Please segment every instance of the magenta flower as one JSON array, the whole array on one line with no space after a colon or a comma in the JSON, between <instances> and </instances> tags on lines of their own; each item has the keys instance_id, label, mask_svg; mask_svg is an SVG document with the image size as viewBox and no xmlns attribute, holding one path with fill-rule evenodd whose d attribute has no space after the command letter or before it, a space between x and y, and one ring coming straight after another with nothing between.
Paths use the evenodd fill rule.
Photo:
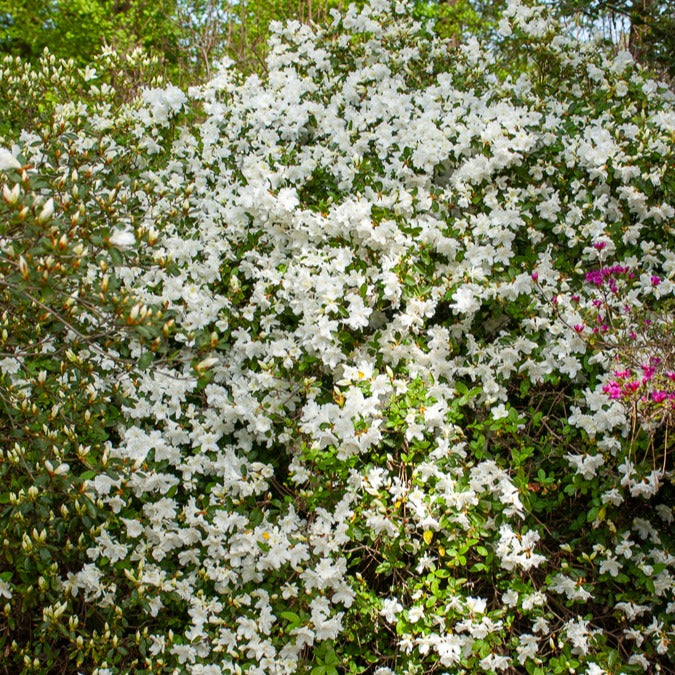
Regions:
<instances>
[{"instance_id":1,"label":"magenta flower","mask_svg":"<svg viewBox=\"0 0 675 675\"><path fill-rule=\"evenodd\" d=\"M644 380L648 381L652 379L654 375L656 369L652 366L642 365L641 367L643 371L643 376Z\"/></svg>"},{"instance_id":2,"label":"magenta flower","mask_svg":"<svg viewBox=\"0 0 675 675\"><path fill-rule=\"evenodd\" d=\"M622 396L622 390L620 384L614 380L611 380L609 383L603 386L603 392L607 394L610 399L620 399Z\"/></svg>"},{"instance_id":3,"label":"magenta flower","mask_svg":"<svg viewBox=\"0 0 675 675\"><path fill-rule=\"evenodd\" d=\"M657 286L660 285L661 281L660 277L656 275L652 275L651 278L651 283L653 286Z\"/></svg>"},{"instance_id":4,"label":"magenta flower","mask_svg":"<svg viewBox=\"0 0 675 675\"><path fill-rule=\"evenodd\" d=\"M590 283L596 286L602 286L604 282L604 277L601 270L593 270L585 274L585 278L586 282Z\"/></svg>"},{"instance_id":5,"label":"magenta flower","mask_svg":"<svg viewBox=\"0 0 675 675\"><path fill-rule=\"evenodd\" d=\"M652 400L657 403L660 403L664 401L668 396L667 392L660 390L656 390L658 391L653 391L651 394Z\"/></svg>"},{"instance_id":6,"label":"magenta flower","mask_svg":"<svg viewBox=\"0 0 675 675\"><path fill-rule=\"evenodd\" d=\"M583 332L585 328L585 325L583 324L575 324L573 327L575 331L579 334Z\"/></svg>"}]
</instances>

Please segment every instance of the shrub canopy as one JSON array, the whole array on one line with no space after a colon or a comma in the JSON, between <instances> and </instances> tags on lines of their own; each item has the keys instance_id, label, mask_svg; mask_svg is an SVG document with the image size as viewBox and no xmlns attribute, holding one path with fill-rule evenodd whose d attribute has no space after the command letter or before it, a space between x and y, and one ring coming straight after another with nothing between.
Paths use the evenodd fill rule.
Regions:
<instances>
[{"instance_id":1,"label":"shrub canopy","mask_svg":"<svg viewBox=\"0 0 675 675\"><path fill-rule=\"evenodd\" d=\"M672 425L675 373L673 354L673 96L641 72L626 53L612 54L564 36L540 6L509 2L494 42L453 45L411 19L408 5L375 0L359 12L353 7L320 31L295 22L274 27L266 79L240 77L225 63L208 84L189 90L147 87L136 101L115 107L105 74L53 63L54 79L69 77L88 93L62 105L0 151L3 191L1 234L3 460L0 515L5 541L0 558L0 594L6 601L0 644L13 670L84 669L88 672L411 673L431 672L625 673L666 670L672 656Z\"/></svg>"}]
</instances>

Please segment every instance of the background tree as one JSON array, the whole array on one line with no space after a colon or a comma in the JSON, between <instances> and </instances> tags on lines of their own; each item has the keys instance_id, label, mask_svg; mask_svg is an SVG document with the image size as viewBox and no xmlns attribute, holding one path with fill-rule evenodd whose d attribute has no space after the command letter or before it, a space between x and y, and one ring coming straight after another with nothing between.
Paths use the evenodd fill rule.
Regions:
<instances>
[{"instance_id":1,"label":"background tree","mask_svg":"<svg viewBox=\"0 0 675 675\"><path fill-rule=\"evenodd\" d=\"M59 58L72 58L80 65L86 64L107 45L125 51L139 46L150 52L161 54L168 63L177 63L180 46L179 25L176 20L176 0L158 0L152 3L145 3L134 0L64 0L53 2L46 0L0 0L0 51L34 61L38 59L45 48Z\"/></svg>"},{"instance_id":2,"label":"background tree","mask_svg":"<svg viewBox=\"0 0 675 675\"><path fill-rule=\"evenodd\" d=\"M285 21L295 19L305 22L321 23L327 19L329 7L338 6L335 0L269 0L263 2L233 2L229 0L160 0L152 3L130 0L0 0L0 53L21 57L35 64L45 49L58 58L72 58L80 66L88 64L107 46L125 53L139 47L162 62L167 78L176 83L189 84L208 76L212 61L230 55L244 72L263 69L270 23L276 20Z\"/></svg>"},{"instance_id":3,"label":"background tree","mask_svg":"<svg viewBox=\"0 0 675 675\"><path fill-rule=\"evenodd\" d=\"M423 0L416 4L416 13L418 17L425 17L435 19L436 23L436 30L440 36L458 39L463 35L488 35L496 27L499 17L505 6L505 0Z\"/></svg>"},{"instance_id":4,"label":"background tree","mask_svg":"<svg viewBox=\"0 0 675 675\"><path fill-rule=\"evenodd\" d=\"M675 2L671 0L563 0L563 2L549 3L563 16L573 17L580 28L602 31L609 39L626 47L638 62L650 66L661 76L671 79L675 77Z\"/></svg>"},{"instance_id":5,"label":"background tree","mask_svg":"<svg viewBox=\"0 0 675 675\"><path fill-rule=\"evenodd\" d=\"M344 7L348 2L341 0L265 0L261 2L222 0L159 0L150 4L134 0L0 0L0 53L18 55L34 63L45 48L58 57L74 59L80 65L88 64L106 45L125 52L138 47L160 59L168 80L185 85L208 78L210 66L217 59L229 55L243 72L263 71L270 23L277 20L324 24L329 18L329 9ZM675 3L671 0L564 0L548 3L552 10L585 33L600 31L607 39L628 49L639 62L652 67L660 77L675 77ZM491 36L505 6L504 0L420 0L415 7L415 17L434 19L439 35L457 39L466 34Z\"/></svg>"},{"instance_id":6,"label":"background tree","mask_svg":"<svg viewBox=\"0 0 675 675\"><path fill-rule=\"evenodd\" d=\"M340 4L334 0L266 0L262 2L233 2L229 0L178 0L176 11L176 19L181 38L184 60L202 74L208 74L212 61L225 56L232 58L240 70L247 72L264 70L270 22L296 20L311 23L322 23L327 20L329 9Z\"/></svg>"}]
</instances>

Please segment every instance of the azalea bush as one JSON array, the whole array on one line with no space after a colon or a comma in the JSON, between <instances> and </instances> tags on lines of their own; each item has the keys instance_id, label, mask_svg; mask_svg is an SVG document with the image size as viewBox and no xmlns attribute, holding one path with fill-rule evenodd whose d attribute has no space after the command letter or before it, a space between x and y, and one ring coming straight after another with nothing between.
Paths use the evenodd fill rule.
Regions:
<instances>
[{"instance_id":1,"label":"azalea bush","mask_svg":"<svg viewBox=\"0 0 675 675\"><path fill-rule=\"evenodd\" d=\"M567 38L540 6L509 2L495 40L455 46L412 18L411 6L375 0L361 10L352 7L321 31L295 22L275 26L265 78L243 78L225 61L207 84L191 89L148 87L135 99L113 107L114 86L91 93L103 71L81 75L82 99L56 102L30 131L2 138L2 416L0 592L4 605L0 636L7 672L378 673L667 673L673 658L672 454L673 358L673 95L638 69L630 57Z\"/></svg>"}]
</instances>

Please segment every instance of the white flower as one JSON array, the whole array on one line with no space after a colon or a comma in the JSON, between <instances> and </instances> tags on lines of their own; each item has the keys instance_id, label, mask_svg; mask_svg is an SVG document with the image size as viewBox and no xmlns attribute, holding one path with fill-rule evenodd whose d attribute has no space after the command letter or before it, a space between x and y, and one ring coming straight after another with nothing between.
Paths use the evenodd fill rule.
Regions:
<instances>
[{"instance_id":1,"label":"white flower","mask_svg":"<svg viewBox=\"0 0 675 675\"><path fill-rule=\"evenodd\" d=\"M21 368L21 363L18 358L10 357L6 357L0 361L0 373L1 371L4 375L17 373Z\"/></svg>"},{"instance_id":2,"label":"white flower","mask_svg":"<svg viewBox=\"0 0 675 675\"><path fill-rule=\"evenodd\" d=\"M450 305L450 307L460 314L474 314L480 307L480 303L477 301L471 283L471 285L464 285L455 292L452 297L453 301Z\"/></svg>"},{"instance_id":3,"label":"white flower","mask_svg":"<svg viewBox=\"0 0 675 675\"><path fill-rule=\"evenodd\" d=\"M509 588L502 596L502 602L506 605L510 607L515 607L518 603L519 596L517 592Z\"/></svg>"},{"instance_id":4,"label":"white flower","mask_svg":"<svg viewBox=\"0 0 675 675\"><path fill-rule=\"evenodd\" d=\"M588 627L589 621L579 618L576 620L569 620L564 626L567 637L572 644L572 651L576 654L584 654L588 653L589 647L588 639L590 634Z\"/></svg>"},{"instance_id":5,"label":"white flower","mask_svg":"<svg viewBox=\"0 0 675 675\"><path fill-rule=\"evenodd\" d=\"M10 585L6 582L0 579L0 597L5 597L3 598L11 599L13 596Z\"/></svg>"},{"instance_id":6,"label":"white flower","mask_svg":"<svg viewBox=\"0 0 675 675\"><path fill-rule=\"evenodd\" d=\"M21 163L17 160L11 152L4 148L0 148L0 171L4 171L12 169L19 169L22 167Z\"/></svg>"},{"instance_id":7,"label":"white flower","mask_svg":"<svg viewBox=\"0 0 675 675\"><path fill-rule=\"evenodd\" d=\"M480 661L480 667L487 671L496 670L500 671L505 670L510 667L511 659L508 657L503 655L493 654L489 654Z\"/></svg>"},{"instance_id":8,"label":"white flower","mask_svg":"<svg viewBox=\"0 0 675 675\"><path fill-rule=\"evenodd\" d=\"M395 623L397 619L396 616L398 614L404 609L402 604L395 598L386 598L383 602L383 606L379 613L390 623Z\"/></svg>"},{"instance_id":9,"label":"white flower","mask_svg":"<svg viewBox=\"0 0 675 675\"><path fill-rule=\"evenodd\" d=\"M629 665L638 665L642 667L644 671L649 671L651 663L645 656L645 655L640 653L636 653L631 656L628 661Z\"/></svg>"},{"instance_id":10,"label":"white flower","mask_svg":"<svg viewBox=\"0 0 675 675\"><path fill-rule=\"evenodd\" d=\"M613 577L617 577L621 570L621 564L614 556L610 555L601 562L599 569L600 574L609 573Z\"/></svg>"},{"instance_id":11,"label":"white flower","mask_svg":"<svg viewBox=\"0 0 675 675\"><path fill-rule=\"evenodd\" d=\"M586 590L582 585L578 584L571 578L561 573L557 573L551 581L550 589L558 593L563 594L571 601L585 601L591 598L591 593Z\"/></svg>"},{"instance_id":12,"label":"white flower","mask_svg":"<svg viewBox=\"0 0 675 675\"><path fill-rule=\"evenodd\" d=\"M144 530L142 525L138 520L134 519L120 518L125 525L127 529L127 536L133 538L140 536Z\"/></svg>"},{"instance_id":13,"label":"white flower","mask_svg":"<svg viewBox=\"0 0 675 675\"><path fill-rule=\"evenodd\" d=\"M412 623L417 623L424 615L425 611L423 607L419 606L413 606L408 612L408 620Z\"/></svg>"},{"instance_id":14,"label":"white flower","mask_svg":"<svg viewBox=\"0 0 675 675\"><path fill-rule=\"evenodd\" d=\"M501 559L501 565L504 569L512 570L516 567L520 567L526 570L537 567L547 560L544 556L533 552L534 548L540 537L536 531L532 530L527 531L522 535L517 535L509 525L503 524L500 528L500 540L495 551Z\"/></svg>"},{"instance_id":15,"label":"white flower","mask_svg":"<svg viewBox=\"0 0 675 675\"><path fill-rule=\"evenodd\" d=\"M278 192L278 204L283 211L292 212L298 206L300 202L297 195L297 191L293 188L284 188Z\"/></svg>"},{"instance_id":16,"label":"white flower","mask_svg":"<svg viewBox=\"0 0 675 675\"><path fill-rule=\"evenodd\" d=\"M508 417L509 412L504 403L501 403L495 406L491 409L492 418L496 420Z\"/></svg>"},{"instance_id":17,"label":"white flower","mask_svg":"<svg viewBox=\"0 0 675 675\"><path fill-rule=\"evenodd\" d=\"M122 249L128 248L132 246L136 243L136 238L134 232L127 230L128 231L115 230L108 240L109 244L117 248Z\"/></svg>"},{"instance_id":18,"label":"white flower","mask_svg":"<svg viewBox=\"0 0 675 675\"><path fill-rule=\"evenodd\" d=\"M595 477L597 469L604 464L604 459L601 454L595 455L579 455L568 453L565 456L568 461L575 469L577 474L581 474L586 480L591 480Z\"/></svg>"},{"instance_id":19,"label":"white flower","mask_svg":"<svg viewBox=\"0 0 675 675\"><path fill-rule=\"evenodd\" d=\"M538 650L538 640L536 636L529 634L521 634L519 637L520 644L516 648L519 664L524 664L526 660L535 658Z\"/></svg>"}]
</instances>

